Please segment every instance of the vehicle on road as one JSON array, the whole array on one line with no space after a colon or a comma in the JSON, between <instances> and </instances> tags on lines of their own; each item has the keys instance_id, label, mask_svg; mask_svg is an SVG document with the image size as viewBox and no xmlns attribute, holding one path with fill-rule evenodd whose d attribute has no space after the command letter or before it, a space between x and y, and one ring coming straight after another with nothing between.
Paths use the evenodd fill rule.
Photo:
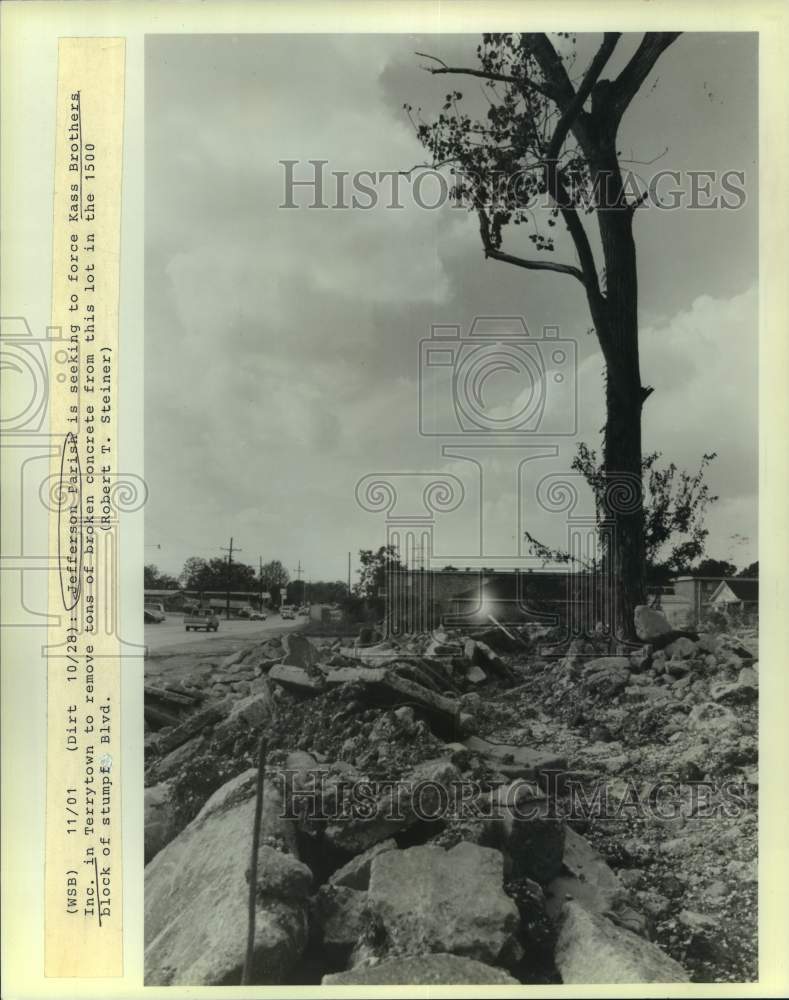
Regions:
<instances>
[{"instance_id":1,"label":"vehicle on road","mask_svg":"<svg viewBox=\"0 0 789 1000\"><path fill-rule=\"evenodd\" d=\"M212 631L216 632L219 627L219 619L211 608L193 608L186 611L184 618L185 631L196 630L204 630L207 632Z\"/></svg>"},{"instance_id":2,"label":"vehicle on road","mask_svg":"<svg viewBox=\"0 0 789 1000\"><path fill-rule=\"evenodd\" d=\"M295 619L296 615L294 606L286 604L283 604L280 609L280 615L282 619Z\"/></svg>"},{"instance_id":3,"label":"vehicle on road","mask_svg":"<svg viewBox=\"0 0 789 1000\"><path fill-rule=\"evenodd\" d=\"M246 620L265 621L267 617L266 612L258 611L250 607L251 608L243 608L239 610L238 617Z\"/></svg>"},{"instance_id":4,"label":"vehicle on road","mask_svg":"<svg viewBox=\"0 0 789 1000\"><path fill-rule=\"evenodd\" d=\"M163 604L160 602L152 602L144 604L144 620L146 624L158 624L166 620L166 616Z\"/></svg>"}]
</instances>

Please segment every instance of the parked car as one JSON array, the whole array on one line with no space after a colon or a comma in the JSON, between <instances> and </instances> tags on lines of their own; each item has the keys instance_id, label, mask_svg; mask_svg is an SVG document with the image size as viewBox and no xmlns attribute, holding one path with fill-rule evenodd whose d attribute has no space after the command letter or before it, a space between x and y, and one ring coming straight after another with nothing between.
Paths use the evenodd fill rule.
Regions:
<instances>
[{"instance_id":1,"label":"parked car","mask_svg":"<svg viewBox=\"0 0 789 1000\"><path fill-rule=\"evenodd\" d=\"M163 603L151 601L144 604L144 619L145 623L157 624L163 622L166 618L166 616Z\"/></svg>"},{"instance_id":2,"label":"parked car","mask_svg":"<svg viewBox=\"0 0 789 1000\"><path fill-rule=\"evenodd\" d=\"M219 619L211 608L194 608L186 611L184 619L185 631L195 630L217 631L219 626Z\"/></svg>"},{"instance_id":3,"label":"parked car","mask_svg":"<svg viewBox=\"0 0 789 1000\"><path fill-rule=\"evenodd\" d=\"M238 612L238 617L247 620L266 620L267 616L265 612L256 610L251 607L243 607Z\"/></svg>"},{"instance_id":4,"label":"parked car","mask_svg":"<svg viewBox=\"0 0 789 1000\"><path fill-rule=\"evenodd\" d=\"M280 615L282 619L295 619L296 616L294 607L291 605L283 604L280 609Z\"/></svg>"}]
</instances>

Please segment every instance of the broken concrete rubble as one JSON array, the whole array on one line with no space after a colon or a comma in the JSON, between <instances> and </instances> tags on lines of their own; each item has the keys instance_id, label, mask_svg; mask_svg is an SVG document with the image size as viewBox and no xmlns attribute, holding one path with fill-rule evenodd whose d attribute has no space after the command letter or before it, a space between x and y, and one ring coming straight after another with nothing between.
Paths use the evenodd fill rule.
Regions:
<instances>
[{"instance_id":1,"label":"broken concrete rubble","mask_svg":"<svg viewBox=\"0 0 789 1000\"><path fill-rule=\"evenodd\" d=\"M582 672L584 684L589 691L605 697L613 696L626 687L630 678L630 660L626 657L603 657L592 660L585 665Z\"/></svg>"},{"instance_id":2,"label":"broken concrete rubble","mask_svg":"<svg viewBox=\"0 0 789 1000\"><path fill-rule=\"evenodd\" d=\"M516 906L503 890L503 856L497 851L462 842L448 851L432 846L419 846L397 851L384 852L373 859L368 894L368 908L378 921L386 940L385 949L388 953L415 954L430 952L451 953L494 964L517 958L519 918Z\"/></svg>"},{"instance_id":3,"label":"broken concrete rubble","mask_svg":"<svg viewBox=\"0 0 789 1000\"><path fill-rule=\"evenodd\" d=\"M715 736L721 735L723 733L736 731L739 726L736 715L728 708L713 701L700 703L694 706L689 713L687 722L688 728L694 731Z\"/></svg>"},{"instance_id":4,"label":"broken concrete rubble","mask_svg":"<svg viewBox=\"0 0 789 1000\"><path fill-rule=\"evenodd\" d=\"M673 628L662 612L644 605L640 605L635 608L634 617L635 628L639 639L648 642L672 632Z\"/></svg>"},{"instance_id":5,"label":"broken concrete rubble","mask_svg":"<svg viewBox=\"0 0 789 1000\"><path fill-rule=\"evenodd\" d=\"M352 657L372 666L384 666L397 660L400 655L399 650L389 643L380 643L373 646L360 646L347 651L347 655Z\"/></svg>"},{"instance_id":6,"label":"broken concrete rubble","mask_svg":"<svg viewBox=\"0 0 789 1000\"><path fill-rule=\"evenodd\" d=\"M146 788L144 796L144 855L146 863L160 851L178 832L174 806L172 796L173 787L169 781Z\"/></svg>"},{"instance_id":7,"label":"broken concrete rubble","mask_svg":"<svg viewBox=\"0 0 789 1000\"><path fill-rule=\"evenodd\" d=\"M371 806L366 816L350 815L328 823L325 830L325 839L333 848L351 854L357 854L433 815L438 815L442 804L442 790L448 794L454 784L461 780L461 772L449 761L444 758L425 762L403 776L402 780L383 793Z\"/></svg>"},{"instance_id":8,"label":"broken concrete rubble","mask_svg":"<svg viewBox=\"0 0 789 1000\"><path fill-rule=\"evenodd\" d=\"M505 661L485 642L469 638L464 643L464 655L471 664L509 680L514 678L514 673Z\"/></svg>"},{"instance_id":9,"label":"broken concrete rubble","mask_svg":"<svg viewBox=\"0 0 789 1000\"><path fill-rule=\"evenodd\" d=\"M574 901L569 901L564 904L556 950L556 963L565 984L598 983L645 983L688 982L689 978L684 969L657 946Z\"/></svg>"},{"instance_id":10,"label":"broken concrete rubble","mask_svg":"<svg viewBox=\"0 0 789 1000\"><path fill-rule=\"evenodd\" d=\"M199 733L159 759L155 758L146 771L146 786L150 787L176 775L183 765L186 764L206 746L206 733Z\"/></svg>"},{"instance_id":11,"label":"broken concrete rubble","mask_svg":"<svg viewBox=\"0 0 789 1000\"><path fill-rule=\"evenodd\" d=\"M350 971L326 975L321 981L324 986L406 985L484 985L519 985L518 981L503 970L471 959L449 954L430 954L389 959L373 965L355 968Z\"/></svg>"},{"instance_id":12,"label":"broken concrete rubble","mask_svg":"<svg viewBox=\"0 0 789 1000\"><path fill-rule=\"evenodd\" d=\"M551 803L547 800L518 803L514 809L506 809L501 817L490 824L488 842L500 849L505 857L508 876L515 880L527 878L542 884L548 882L559 874L562 866L566 828L563 820L551 814Z\"/></svg>"},{"instance_id":13,"label":"broken concrete rubble","mask_svg":"<svg viewBox=\"0 0 789 1000\"><path fill-rule=\"evenodd\" d=\"M212 796L192 823L154 857L145 869L145 977L147 985L211 985L239 983L245 955L247 920L247 890L245 874L250 848L256 774L254 769L239 775ZM307 913L303 895L310 873L296 862L295 833L282 817L282 802L274 784L265 784L262 849L258 861L258 895L254 957L256 982L281 983L299 959L307 942ZM281 893L286 887L300 890L283 899ZM276 857L283 850L290 852L291 860ZM275 891L267 894L267 885Z\"/></svg>"},{"instance_id":14,"label":"broken concrete rubble","mask_svg":"<svg viewBox=\"0 0 789 1000\"><path fill-rule=\"evenodd\" d=\"M227 715L215 726L215 735L221 739L227 737L236 727L259 728L267 723L274 711L272 693L268 684L264 689L242 698L234 703Z\"/></svg>"},{"instance_id":15,"label":"broken concrete rubble","mask_svg":"<svg viewBox=\"0 0 789 1000\"><path fill-rule=\"evenodd\" d=\"M369 887L370 869L374 858L385 851L397 849L397 844L395 840L390 838L376 843L360 854L355 855L352 859L332 874L328 880L330 884L360 890L365 890Z\"/></svg>"},{"instance_id":16,"label":"broken concrete rubble","mask_svg":"<svg viewBox=\"0 0 789 1000\"><path fill-rule=\"evenodd\" d=\"M304 668L299 666L286 664L277 664L270 670L268 675L269 679L288 689L300 694L313 695L320 693L326 686L324 678L310 673Z\"/></svg>"},{"instance_id":17,"label":"broken concrete rubble","mask_svg":"<svg viewBox=\"0 0 789 1000\"><path fill-rule=\"evenodd\" d=\"M283 665L290 665L307 669L314 666L318 661L318 652L309 639L297 633L287 633L282 638L282 645L285 655L282 661Z\"/></svg>"},{"instance_id":18,"label":"broken concrete rubble","mask_svg":"<svg viewBox=\"0 0 789 1000\"><path fill-rule=\"evenodd\" d=\"M416 810L405 792L376 793L372 817L347 814L320 821L286 821L284 830L265 829L259 857L256 963L257 982L297 982L307 948L311 977L349 965L352 969L324 976L324 982L372 984L378 968L383 982L416 983L437 973L490 976L492 982L572 981L583 962L592 962L583 981L685 981L688 974L662 950L650 951L649 935L681 959L664 928L679 910L669 874L681 881L703 838L676 825L642 855L644 836L580 821L569 827L549 807L574 779L590 796L601 777L624 789L655 743L665 749L661 770L684 781L707 780L724 758L737 776L758 788L752 705L759 677L746 642L702 632L697 640L670 630L624 656L595 639L549 654L524 644L516 655L485 637L489 653L519 677L515 689L504 674L458 653L481 656L458 632L378 644L373 656L333 639L249 646L225 668L195 669L190 688L172 702L193 713L146 739L150 831L146 829L147 877L158 901L157 934L146 938L147 981L215 985L237 982L242 959L223 931L212 941L213 920L228 921L243 940L244 872L248 864L254 770L246 771L263 733L271 740L270 772L298 772L292 786L331 811L345 783L433 781ZM491 852L498 860L492 895L475 884L468 861L452 864L458 887L436 889L433 877L456 849ZM196 820L151 848L167 817L153 815L175 799L182 815L183 782L194 781L195 811L207 800ZM472 784L486 819L466 821L441 815L441 789ZM729 878L753 879L742 856L684 906L689 912L724 905ZM168 856L194 879L205 878L211 906L163 890ZM199 868L187 855L212 850L225 822L242 882L216 863ZM200 956L187 942L174 911L187 906L208 955ZM233 758L220 763L240 770L218 787L211 756L220 753ZM496 914L484 928L453 921L461 909L480 914ZM236 908L214 907L222 879L237 895ZM445 926L435 927L429 893L439 902ZM410 877L422 901L415 904L401 884ZM502 900L514 907L516 923L510 927ZM229 816L247 810L232 834ZM532 804L537 812L524 818L517 807ZM198 780L202 760L207 762L205 785ZM567 719L578 742L567 742ZM383 882L374 872L393 868ZM158 677L150 688L168 690Z\"/></svg>"},{"instance_id":19,"label":"broken concrete rubble","mask_svg":"<svg viewBox=\"0 0 789 1000\"><path fill-rule=\"evenodd\" d=\"M146 751L155 753L160 756L175 749L221 719L229 709L230 705L211 704L187 717L177 726L168 730L151 734L146 740Z\"/></svg>"},{"instance_id":20,"label":"broken concrete rubble","mask_svg":"<svg viewBox=\"0 0 789 1000\"><path fill-rule=\"evenodd\" d=\"M493 743L475 736L470 736L463 740L463 745L470 751L487 759L506 777L539 780L540 776L567 769L567 762L565 758L525 747Z\"/></svg>"},{"instance_id":21,"label":"broken concrete rubble","mask_svg":"<svg viewBox=\"0 0 789 1000\"><path fill-rule=\"evenodd\" d=\"M236 664L238 664L244 657L246 650L242 649L239 649L222 660L219 668L223 671L227 671Z\"/></svg>"},{"instance_id":22,"label":"broken concrete rubble","mask_svg":"<svg viewBox=\"0 0 789 1000\"><path fill-rule=\"evenodd\" d=\"M462 650L460 643L447 641L446 635L439 637L433 637L425 648L424 653L425 657L446 657L459 656Z\"/></svg>"},{"instance_id":23,"label":"broken concrete rubble","mask_svg":"<svg viewBox=\"0 0 789 1000\"><path fill-rule=\"evenodd\" d=\"M565 901L573 899L594 913L603 914L618 910L628 902L629 894L624 885L598 852L589 843L584 837L567 826L565 832L564 853L562 859L563 871L546 886L546 910L551 919L558 921Z\"/></svg>"},{"instance_id":24,"label":"broken concrete rubble","mask_svg":"<svg viewBox=\"0 0 789 1000\"><path fill-rule=\"evenodd\" d=\"M720 682L710 685L710 699L719 704L745 704L755 702L758 697L757 687L747 684Z\"/></svg>"},{"instance_id":25,"label":"broken concrete rubble","mask_svg":"<svg viewBox=\"0 0 789 1000\"><path fill-rule=\"evenodd\" d=\"M347 886L328 883L321 887L312 904L312 913L313 921L320 934L320 946L325 952L329 960L336 964L346 964L354 948L363 937L369 922L367 893Z\"/></svg>"},{"instance_id":26,"label":"broken concrete rubble","mask_svg":"<svg viewBox=\"0 0 789 1000\"><path fill-rule=\"evenodd\" d=\"M687 659L693 657L696 653L698 648L697 644L686 636L680 636L664 647L665 654L672 659L681 660Z\"/></svg>"},{"instance_id":27,"label":"broken concrete rubble","mask_svg":"<svg viewBox=\"0 0 789 1000\"><path fill-rule=\"evenodd\" d=\"M312 881L312 874L309 868L292 856L265 844L259 848L257 878L256 882L258 893L264 896L286 900L303 900L308 897Z\"/></svg>"},{"instance_id":28,"label":"broken concrete rubble","mask_svg":"<svg viewBox=\"0 0 789 1000\"><path fill-rule=\"evenodd\" d=\"M327 686L336 686L348 683L360 683L370 690L371 695L377 696L385 705L405 701L417 706L429 717L437 735L452 738L460 733L460 706L455 700L429 690L421 685L400 676L385 668L363 668L352 667L333 670L327 675L326 682Z\"/></svg>"}]
</instances>

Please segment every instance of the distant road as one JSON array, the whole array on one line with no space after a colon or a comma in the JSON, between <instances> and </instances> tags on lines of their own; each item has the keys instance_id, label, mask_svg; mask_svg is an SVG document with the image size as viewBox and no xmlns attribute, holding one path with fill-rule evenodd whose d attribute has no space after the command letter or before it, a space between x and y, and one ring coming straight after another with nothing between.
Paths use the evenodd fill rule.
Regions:
<instances>
[{"instance_id":1,"label":"distant road","mask_svg":"<svg viewBox=\"0 0 789 1000\"><path fill-rule=\"evenodd\" d=\"M184 652L194 647L201 652L221 652L224 645L237 646L238 641L252 641L295 628L303 628L308 619L303 617L298 617L294 620L284 620L278 615L271 614L266 621L249 621L242 619L232 619L228 621L221 617L218 632L192 631L186 632L183 620L183 613L168 613L166 620L158 624L144 624L144 634L149 656L165 649L173 653L182 651L171 647L182 647ZM210 648L205 648L206 643L210 644Z\"/></svg>"}]
</instances>

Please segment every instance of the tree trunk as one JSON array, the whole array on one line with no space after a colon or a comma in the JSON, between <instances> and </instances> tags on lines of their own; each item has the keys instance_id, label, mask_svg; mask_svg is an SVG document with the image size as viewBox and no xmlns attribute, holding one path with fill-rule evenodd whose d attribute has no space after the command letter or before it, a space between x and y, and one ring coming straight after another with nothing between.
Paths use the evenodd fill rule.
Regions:
<instances>
[{"instance_id":1,"label":"tree trunk","mask_svg":"<svg viewBox=\"0 0 789 1000\"><path fill-rule=\"evenodd\" d=\"M604 466L606 490L603 502L605 558L606 574L610 582L612 635L619 640L635 639L634 610L637 605L645 603L645 556L641 472L641 413L640 384L636 386L636 393L625 396L617 392L609 370L606 390L607 404L604 451Z\"/></svg>"},{"instance_id":2,"label":"tree trunk","mask_svg":"<svg viewBox=\"0 0 789 1000\"><path fill-rule=\"evenodd\" d=\"M606 417L603 463L606 485L602 506L606 539L606 569L610 575L612 603L610 622L614 637L621 640L635 639L633 613L636 606L645 602L645 555L641 454L641 409L646 395L641 385L638 344L636 248L632 232L632 211L623 205L620 173L613 149L602 165L606 177L604 202L599 211L599 222L606 269L606 324L599 333L606 364Z\"/></svg>"}]
</instances>

